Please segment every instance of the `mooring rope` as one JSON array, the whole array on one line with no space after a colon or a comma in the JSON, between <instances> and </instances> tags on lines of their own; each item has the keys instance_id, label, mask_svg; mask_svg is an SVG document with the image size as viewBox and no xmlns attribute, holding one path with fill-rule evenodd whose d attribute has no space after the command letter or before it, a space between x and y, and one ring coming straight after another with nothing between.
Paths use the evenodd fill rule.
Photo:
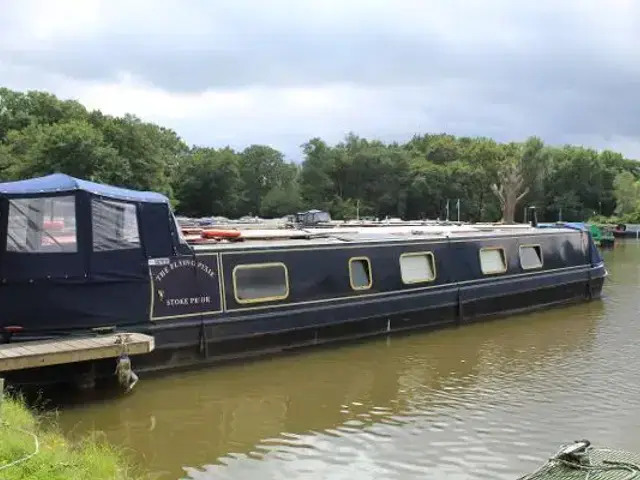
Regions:
<instances>
[{"instance_id":1,"label":"mooring rope","mask_svg":"<svg viewBox=\"0 0 640 480\"><path fill-rule=\"evenodd\" d=\"M640 465L628 462L605 460L600 464L595 465L589 464L589 454L593 449L588 447L581 451L576 451L569 454L566 453L566 447L564 447L552 457L541 467L534 472L521 477L517 480L542 480L552 475L551 469L558 465L564 466L569 468L583 471L586 473L585 480L589 480L592 474L601 473L609 471L626 471L630 474L620 480L630 480L640 478ZM568 460L575 459L576 461Z\"/></svg>"},{"instance_id":2,"label":"mooring rope","mask_svg":"<svg viewBox=\"0 0 640 480\"><path fill-rule=\"evenodd\" d=\"M541 480L545 478L541 473L543 469L547 469L554 463L562 464L568 467L584 471L586 472L585 480L589 480L591 475L591 474L600 473L608 471L628 471L629 475L620 480L630 480L638 478L640 471L640 466L630 463L609 461L603 460L602 465L584 465L557 459L552 459L541 468L535 472L519 478L518 480L532 480L537 479Z\"/></svg>"},{"instance_id":3,"label":"mooring rope","mask_svg":"<svg viewBox=\"0 0 640 480\"><path fill-rule=\"evenodd\" d=\"M33 433L25 430L18 427L13 427L5 421L0 421L0 425L4 427L24 434L30 436L34 439L34 451L27 455L5 465L0 465L0 471L4 470L11 467L15 466L26 461L35 456L39 453L39 441L37 436Z\"/></svg>"}]
</instances>

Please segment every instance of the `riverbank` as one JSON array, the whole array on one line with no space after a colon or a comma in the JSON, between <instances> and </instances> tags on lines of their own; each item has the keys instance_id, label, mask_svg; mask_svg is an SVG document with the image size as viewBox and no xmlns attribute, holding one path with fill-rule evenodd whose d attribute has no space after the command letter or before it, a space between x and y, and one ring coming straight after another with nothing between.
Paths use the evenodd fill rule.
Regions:
<instances>
[{"instance_id":1,"label":"riverbank","mask_svg":"<svg viewBox=\"0 0 640 480\"><path fill-rule=\"evenodd\" d=\"M6 397L0 407L0 478L8 480L28 479L33 480L137 480L142 478L121 451L106 442L99 434L95 433L78 442L67 441L54 423L33 413L18 399Z\"/></svg>"}]
</instances>

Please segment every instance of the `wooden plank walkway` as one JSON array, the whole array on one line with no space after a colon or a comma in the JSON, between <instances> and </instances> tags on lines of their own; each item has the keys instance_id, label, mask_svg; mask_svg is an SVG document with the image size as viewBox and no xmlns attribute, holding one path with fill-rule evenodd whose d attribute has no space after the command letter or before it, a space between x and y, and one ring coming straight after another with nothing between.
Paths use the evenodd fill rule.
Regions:
<instances>
[{"instance_id":1,"label":"wooden plank walkway","mask_svg":"<svg viewBox=\"0 0 640 480\"><path fill-rule=\"evenodd\" d=\"M139 333L118 333L106 335L81 337L68 337L63 339L15 343L0 344L0 372L42 367L54 365L109 358L117 358L123 351L122 339L126 339L126 351L129 356L144 354L153 351L155 347L154 339L152 336Z\"/></svg>"}]
</instances>

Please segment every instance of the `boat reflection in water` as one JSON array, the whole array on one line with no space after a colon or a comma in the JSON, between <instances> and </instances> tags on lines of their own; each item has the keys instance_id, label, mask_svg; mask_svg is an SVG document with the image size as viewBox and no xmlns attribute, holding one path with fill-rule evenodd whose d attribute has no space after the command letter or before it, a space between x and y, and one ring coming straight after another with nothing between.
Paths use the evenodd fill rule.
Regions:
<instances>
[{"instance_id":1,"label":"boat reflection in water","mask_svg":"<svg viewBox=\"0 0 640 480\"><path fill-rule=\"evenodd\" d=\"M441 471L449 475L487 471L505 460L491 451L517 444L528 424L512 415L525 404L539 414L546 400L577 378L573 359L588 358L604 306L596 302L501 321L476 324L460 329L384 339L332 349L320 349L248 363L148 380L135 394L99 405L94 402L64 409L63 424L77 434L87 429L105 430L112 441L130 446L159 478L175 478L186 470L188 478L326 478L328 468L358 478L403 478Z\"/></svg>"}]
</instances>

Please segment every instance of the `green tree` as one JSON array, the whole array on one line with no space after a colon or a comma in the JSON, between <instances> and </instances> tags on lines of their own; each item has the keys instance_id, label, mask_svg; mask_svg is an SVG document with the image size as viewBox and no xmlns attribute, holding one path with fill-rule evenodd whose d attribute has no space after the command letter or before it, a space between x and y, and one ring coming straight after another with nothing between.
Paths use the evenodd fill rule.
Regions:
<instances>
[{"instance_id":1,"label":"green tree","mask_svg":"<svg viewBox=\"0 0 640 480\"><path fill-rule=\"evenodd\" d=\"M17 162L15 174L20 177L33 177L58 172L81 178L118 185L125 184L131 173L127 161L119 156L117 150L105 142L103 134L84 120L73 120L68 122L42 125L33 124L19 131L11 131L8 135L8 143L12 154Z\"/></svg>"},{"instance_id":2,"label":"green tree","mask_svg":"<svg viewBox=\"0 0 640 480\"><path fill-rule=\"evenodd\" d=\"M261 206L260 215L267 218L277 218L296 213L302 208L302 204L299 190L296 183L292 182L286 185L273 187L262 199Z\"/></svg>"},{"instance_id":3,"label":"green tree","mask_svg":"<svg viewBox=\"0 0 640 480\"><path fill-rule=\"evenodd\" d=\"M538 137L531 137L523 143L510 143L503 146L503 154L499 158L497 170L498 181L491 186L492 190L499 200L502 211L502 222L509 224L514 223L518 204L533 190L543 191L543 181L547 177L550 160L549 152L545 150L543 142Z\"/></svg>"},{"instance_id":4,"label":"green tree","mask_svg":"<svg viewBox=\"0 0 640 480\"><path fill-rule=\"evenodd\" d=\"M0 141L6 141L8 133L13 130L21 130L31 125L46 125L73 120L86 120L88 111L80 103L70 100L62 101L53 95L45 92L31 91L24 93L12 91L6 88L0 88Z\"/></svg>"},{"instance_id":5,"label":"green tree","mask_svg":"<svg viewBox=\"0 0 640 480\"><path fill-rule=\"evenodd\" d=\"M522 142L502 144L488 138L457 137L446 133L417 135L403 143L388 143L364 138L352 133L333 146L316 136L301 146L305 158L300 166L287 161L281 152L267 145L251 145L239 152L226 148L189 147L174 131L142 120L133 115L111 116L96 110L90 111L74 100L62 100L48 93L39 91L19 92L0 87L0 180L11 180L56 172L132 188L160 191L168 195L181 213L194 216L207 215L242 216L250 213L278 217L306 208L326 209L336 218L354 218L358 212L363 216L398 216L409 219L444 217L446 202L450 202L451 218L455 218L455 200L460 199L462 220L513 222L520 219L523 205L537 205L540 220L585 220L595 214L612 215L614 211L627 221L640 217L639 193L640 164L616 152L595 150L578 146L551 147L535 136Z\"/></svg>"},{"instance_id":6,"label":"green tree","mask_svg":"<svg viewBox=\"0 0 640 480\"><path fill-rule=\"evenodd\" d=\"M329 210L329 206L334 195L341 194L341 187L334 182L333 175L336 169L337 158L335 150L327 145L324 141L318 138L314 138L302 145L302 147L305 159L303 163L300 175L300 187L302 200L308 207Z\"/></svg>"},{"instance_id":7,"label":"green tree","mask_svg":"<svg viewBox=\"0 0 640 480\"><path fill-rule=\"evenodd\" d=\"M243 212L239 209L242 199L243 187L239 167L240 162L239 155L230 148L217 149L196 147L181 162L177 168L174 183L174 190L179 203L177 208L180 213L191 216L229 216L238 215Z\"/></svg>"},{"instance_id":8,"label":"green tree","mask_svg":"<svg viewBox=\"0 0 640 480\"><path fill-rule=\"evenodd\" d=\"M240 175L245 188L244 202L242 207L244 212L256 214L260 212L263 199L273 188L280 188L286 190L290 189L290 183L294 181L297 171L289 164L285 162L283 154L269 146L259 145L253 145L240 152Z\"/></svg>"},{"instance_id":9,"label":"green tree","mask_svg":"<svg viewBox=\"0 0 640 480\"><path fill-rule=\"evenodd\" d=\"M504 153L500 161L499 176L498 181L491 186L493 192L497 196L501 206L502 214L502 222L508 224L514 223L517 204L526 196L530 188L525 182L523 163L522 164L523 150L522 145L512 143L504 147Z\"/></svg>"},{"instance_id":10,"label":"green tree","mask_svg":"<svg viewBox=\"0 0 640 480\"><path fill-rule=\"evenodd\" d=\"M626 171L616 175L614 182L614 196L616 200L615 214L622 215L632 213L640 207L640 184L633 175L632 173Z\"/></svg>"},{"instance_id":11,"label":"green tree","mask_svg":"<svg viewBox=\"0 0 640 480\"><path fill-rule=\"evenodd\" d=\"M121 157L127 160L129 173L126 179L126 187L138 189L159 191L172 197L172 186L171 181L179 162L187 153L188 147L172 130L159 127L153 124L144 122L132 115L126 115L121 118L102 116L92 119L97 128L102 131L105 139L118 153Z\"/></svg>"}]
</instances>

